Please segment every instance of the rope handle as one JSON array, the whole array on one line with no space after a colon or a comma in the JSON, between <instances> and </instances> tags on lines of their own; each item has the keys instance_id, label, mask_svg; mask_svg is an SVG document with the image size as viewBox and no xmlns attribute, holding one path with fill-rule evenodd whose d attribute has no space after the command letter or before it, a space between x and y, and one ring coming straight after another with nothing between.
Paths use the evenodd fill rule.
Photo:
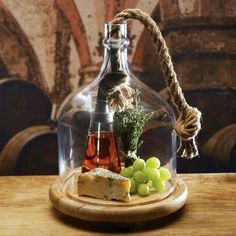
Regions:
<instances>
[{"instance_id":1,"label":"rope handle","mask_svg":"<svg viewBox=\"0 0 236 236\"><path fill-rule=\"evenodd\" d=\"M155 22L148 14L144 12L139 9L126 9L115 16L114 20L111 22L114 24L119 24L126 20L131 19L137 20L143 24L149 32L154 44L156 51L159 56L160 63L167 87L171 96L172 101L176 108L179 113L179 116L175 124L174 128L176 132L180 138L180 145L177 151L177 156L185 156L188 158L192 158L198 154L198 149L196 144L195 139L199 132L201 128L201 112L196 108L191 106L187 103L180 86L177 78L169 52L168 48L162 35L158 27ZM114 32L110 32L116 34L116 27L114 27Z\"/></svg>"}]
</instances>

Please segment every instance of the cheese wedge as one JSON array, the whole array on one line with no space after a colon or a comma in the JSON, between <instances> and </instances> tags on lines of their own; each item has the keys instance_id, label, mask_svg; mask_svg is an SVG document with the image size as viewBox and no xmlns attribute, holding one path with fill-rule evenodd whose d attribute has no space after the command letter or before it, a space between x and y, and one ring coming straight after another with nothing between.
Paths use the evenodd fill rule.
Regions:
<instances>
[{"instance_id":1,"label":"cheese wedge","mask_svg":"<svg viewBox=\"0 0 236 236\"><path fill-rule=\"evenodd\" d=\"M127 202L129 202L131 198L130 197L130 183L129 179L105 169L100 168L96 168L91 171L84 173L80 174L78 178L78 194L80 195L84 195L93 197L101 199L112 200L117 200Z\"/></svg>"}]
</instances>

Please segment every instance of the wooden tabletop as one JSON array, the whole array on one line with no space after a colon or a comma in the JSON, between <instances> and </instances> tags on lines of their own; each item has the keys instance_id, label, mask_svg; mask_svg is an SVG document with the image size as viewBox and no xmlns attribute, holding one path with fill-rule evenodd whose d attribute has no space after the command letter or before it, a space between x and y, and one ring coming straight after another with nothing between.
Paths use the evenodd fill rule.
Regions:
<instances>
[{"instance_id":1,"label":"wooden tabletop","mask_svg":"<svg viewBox=\"0 0 236 236\"><path fill-rule=\"evenodd\" d=\"M129 226L125 225L114 225L110 224L106 225L99 223L82 221L65 216L54 209L51 205L48 198L48 192L50 184L55 180L56 176L0 177L0 235L7 236L20 236L31 235L33 236L42 235L46 236L51 235L59 236L74 235L78 236L113 235L185 235L215 235L220 235L224 236L231 235L236 235L236 174L184 174L181 175L188 187L189 191L189 195L187 203L181 210L169 216L164 218L143 223L133 224Z\"/></svg>"}]
</instances>

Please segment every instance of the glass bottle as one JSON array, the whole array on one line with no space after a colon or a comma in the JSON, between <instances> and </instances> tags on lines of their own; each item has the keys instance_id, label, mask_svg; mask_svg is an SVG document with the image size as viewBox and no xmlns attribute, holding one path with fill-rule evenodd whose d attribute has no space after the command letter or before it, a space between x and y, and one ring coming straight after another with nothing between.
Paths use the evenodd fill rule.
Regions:
<instances>
[{"instance_id":1,"label":"glass bottle","mask_svg":"<svg viewBox=\"0 0 236 236\"><path fill-rule=\"evenodd\" d=\"M119 155L117 148L117 143L113 128L113 111L109 111L109 108L107 102L103 100L97 100L95 110L91 112L90 119L90 124L87 141L87 144L84 155L84 160L82 164L82 172L86 172L98 167L101 168L107 169L116 173L120 173L121 169L121 165Z\"/></svg>"}]
</instances>

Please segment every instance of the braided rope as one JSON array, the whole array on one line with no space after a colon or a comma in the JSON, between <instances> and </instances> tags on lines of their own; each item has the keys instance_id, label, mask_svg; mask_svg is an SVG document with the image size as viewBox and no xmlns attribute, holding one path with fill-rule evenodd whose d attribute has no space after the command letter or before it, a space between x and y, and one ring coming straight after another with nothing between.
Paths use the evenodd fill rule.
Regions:
<instances>
[{"instance_id":1,"label":"braided rope","mask_svg":"<svg viewBox=\"0 0 236 236\"><path fill-rule=\"evenodd\" d=\"M181 88L177 79L177 76L174 70L172 61L169 52L168 48L162 35L154 20L147 14L138 9L127 9L116 15L112 23L115 25L123 22L128 19L134 19L140 21L146 28L149 32L154 44L155 48L160 60L161 68L163 72L166 84L171 96L173 103L177 109L179 113L179 117L175 124L174 128L176 132L180 138L180 146L177 151L178 156L185 156L189 158L193 158L194 156L198 155L198 150L196 145L195 138L200 130L201 129L201 125L200 121L201 117L201 112L196 108L192 107L188 105L185 99ZM115 26L113 32L110 33L113 35L117 34Z\"/></svg>"}]
</instances>

